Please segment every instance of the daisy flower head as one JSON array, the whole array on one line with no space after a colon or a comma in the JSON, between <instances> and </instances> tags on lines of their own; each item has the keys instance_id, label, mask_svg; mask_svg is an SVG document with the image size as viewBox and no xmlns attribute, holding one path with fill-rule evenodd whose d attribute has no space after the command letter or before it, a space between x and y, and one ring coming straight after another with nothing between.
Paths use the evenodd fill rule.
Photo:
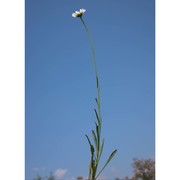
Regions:
<instances>
[{"instance_id":1,"label":"daisy flower head","mask_svg":"<svg viewBox=\"0 0 180 180\"><path fill-rule=\"evenodd\" d=\"M79 11L74 11L76 12L72 13L72 17L81 17L86 11L86 9L82 9L84 8L80 9Z\"/></svg>"}]
</instances>

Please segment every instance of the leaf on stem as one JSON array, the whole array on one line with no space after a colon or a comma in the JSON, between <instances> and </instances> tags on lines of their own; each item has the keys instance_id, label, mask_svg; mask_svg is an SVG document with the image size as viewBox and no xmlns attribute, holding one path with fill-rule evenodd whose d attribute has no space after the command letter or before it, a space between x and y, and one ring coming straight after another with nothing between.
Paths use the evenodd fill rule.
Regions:
<instances>
[{"instance_id":1,"label":"leaf on stem","mask_svg":"<svg viewBox=\"0 0 180 180\"><path fill-rule=\"evenodd\" d=\"M97 179L97 178L102 172L108 164L112 159L116 153L117 151L117 149L113 151L109 157L107 161L99 173L96 177L95 179Z\"/></svg>"},{"instance_id":2,"label":"leaf on stem","mask_svg":"<svg viewBox=\"0 0 180 180\"><path fill-rule=\"evenodd\" d=\"M94 152L94 147L91 142L88 136L86 135L85 135L89 143L92 156L93 156Z\"/></svg>"},{"instance_id":3,"label":"leaf on stem","mask_svg":"<svg viewBox=\"0 0 180 180\"><path fill-rule=\"evenodd\" d=\"M101 123L101 121L96 109L94 109L98 123L99 126Z\"/></svg>"},{"instance_id":4,"label":"leaf on stem","mask_svg":"<svg viewBox=\"0 0 180 180\"><path fill-rule=\"evenodd\" d=\"M100 150L99 158L100 160L100 156L101 157L104 146L104 140L103 138Z\"/></svg>"},{"instance_id":5,"label":"leaf on stem","mask_svg":"<svg viewBox=\"0 0 180 180\"><path fill-rule=\"evenodd\" d=\"M100 140L100 133L99 124L98 126L96 122L95 125L96 123L96 127L97 139L97 148L99 152Z\"/></svg>"},{"instance_id":6,"label":"leaf on stem","mask_svg":"<svg viewBox=\"0 0 180 180\"><path fill-rule=\"evenodd\" d=\"M91 146L91 142L88 136L89 135L85 135L87 139L90 146Z\"/></svg>"},{"instance_id":7,"label":"leaf on stem","mask_svg":"<svg viewBox=\"0 0 180 180\"><path fill-rule=\"evenodd\" d=\"M100 103L98 99L96 97L95 100L99 110L100 110Z\"/></svg>"},{"instance_id":8,"label":"leaf on stem","mask_svg":"<svg viewBox=\"0 0 180 180\"><path fill-rule=\"evenodd\" d=\"M98 90L99 86L98 76L96 76L96 83L97 88Z\"/></svg>"},{"instance_id":9,"label":"leaf on stem","mask_svg":"<svg viewBox=\"0 0 180 180\"><path fill-rule=\"evenodd\" d=\"M97 151L97 145L98 141L97 143L97 138L95 133L93 129L92 132L92 134L96 148Z\"/></svg>"}]
</instances>

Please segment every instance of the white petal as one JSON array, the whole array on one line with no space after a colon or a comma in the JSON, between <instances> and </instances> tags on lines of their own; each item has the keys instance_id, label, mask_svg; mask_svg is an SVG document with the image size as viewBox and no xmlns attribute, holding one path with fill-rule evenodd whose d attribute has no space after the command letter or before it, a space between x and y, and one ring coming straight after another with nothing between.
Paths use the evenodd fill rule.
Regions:
<instances>
[{"instance_id":1,"label":"white petal","mask_svg":"<svg viewBox=\"0 0 180 180\"><path fill-rule=\"evenodd\" d=\"M72 17L77 17L77 15L78 14L74 13L73 12Z\"/></svg>"},{"instance_id":2,"label":"white petal","mask_svg":"<svg viewBox=\"0 0 180 180\"><path fill-rule=\"evenodd\" d=\"M75 11L75 13L79 14L80 12L79 11Z\"/></svg>"},{"instance_id":3,"label":"white petal","mask_svg":"<svg viewBox=\"0 0 180 180\"><path fill-rule=\"evenodd\" d=\"M86 10L82 8L82 9L79 10L83 13L85 13Z\"/></svg>"}]
</instances>

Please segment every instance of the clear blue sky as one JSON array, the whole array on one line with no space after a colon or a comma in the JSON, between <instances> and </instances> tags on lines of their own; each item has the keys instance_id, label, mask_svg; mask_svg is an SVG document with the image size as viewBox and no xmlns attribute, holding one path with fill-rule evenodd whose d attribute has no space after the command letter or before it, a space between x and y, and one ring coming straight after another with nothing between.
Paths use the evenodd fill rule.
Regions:
<instances>
[{"instance_id":1,"label":"clear blue sky","mask_svg":"<svg viewBox=\"0 0 180 180\"><path fill-rule=\"evenodd\" d=\"M79 18L72 18L71 14L76 10L83 8L87 10L83 17L91 33L95 47L101 90L101 95L103 126L102 135L105 139L105 145L102 157L103 163L115 147L119 151L101 176L107 178L123 177L127 175L131 176L132 172L131 162L134 157L141 158L155 158L155 19L155 9L154 0L35 0L26 0L26 19L25 23L26 27L26 63L25 68L26 72L26 143L26 178L32 178L39 174L44 176L59 169L61 174L65 174L63 178L74 178L80 175L86 177L88 173L88 165L90 158L89 146L85 137L86 133L90 135L94 125L95 117L94 112L96 92L95 81L92 56L87 34Z\"/></svg>"}]
</instances>

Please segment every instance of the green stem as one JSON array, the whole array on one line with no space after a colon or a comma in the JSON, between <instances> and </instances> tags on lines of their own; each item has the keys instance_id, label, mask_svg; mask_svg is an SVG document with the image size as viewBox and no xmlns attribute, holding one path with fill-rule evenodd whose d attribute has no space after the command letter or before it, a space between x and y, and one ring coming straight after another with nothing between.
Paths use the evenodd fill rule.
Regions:
<instances>
[{"instance_id":1,"label":"green stem","mask_svg":"<svg viewBox=\"0 0 180 180\"><path fill-rule=\"evenodd\" d=\"M91 48L93 56L94 64L94 68L96 79L97 98L95 99L97 104L98 109L98 113L96 114L98 121L98 126L97 137L97 141L96 158L96 164L93 168L92 170L90 167L89 174L89 179L91 180L95 180L97 169L99 164L100 158L102 151L100 150L101 144L101 124L102 126L101 122L102 122L101 118L101 114L100 97L100 88L98 74L96 62L96 58L94 48L93 42L91 37L90 32L87 27L83 19L82 18L81 16L80 18L88 34L88 36L90 43ZM97 124L96 127L97 129Z\"/></svg>"},{"instance_id":2,"label":"green stem","mask_svg":"<svg viewBox=\"0 0 180 180\"><path fill-rule=\"evenodd\" d=\"M87 27L83 19L82 20L82 16L80 16L80 18L88 34L88 36L90 43L93 56L94 64L94 68L96 79L97 98L95 98L98 110L97 112L95 108L96 119L97 117L97 123L95 122L96 127L96 131L92 130L92 134L94 141L95 146L96 148L92 145L90 140L88 136L86 135L88 141L90 146L91 154L91 159L89 167L89 173L88 180L96 180L108 164L114 156L116 154L117 150L114 150L109 157L107 161L103 167L98 174L99 175L96 175L99 163L103 149L104 145L104 138L101 145L101 131L102 123L101 114L100 95L100 90L98 74L96 62L96 58L94 48L93 42L91 37L90 32ZM96 155L95 153L94 151L96 151Z\"/></svg>"},{"instance_id":3,"label":"green stem","mask_svg":"<svg viewBox=\"0 0 180 180\"><path fill-rule=\"evenodd\" d=\"M100 90L99 81L97 67L96 62L96 58L94 48L93 42L91 37L90 32L87 27L83 19L82 18L81 16L80 18L88 34L88 36L90 43L92 51L94 62L94 67L96 78L96 83L97 91L97 95L99 106L98 105L99 116L100 114Z\"/></svg>"}]
</instances>

